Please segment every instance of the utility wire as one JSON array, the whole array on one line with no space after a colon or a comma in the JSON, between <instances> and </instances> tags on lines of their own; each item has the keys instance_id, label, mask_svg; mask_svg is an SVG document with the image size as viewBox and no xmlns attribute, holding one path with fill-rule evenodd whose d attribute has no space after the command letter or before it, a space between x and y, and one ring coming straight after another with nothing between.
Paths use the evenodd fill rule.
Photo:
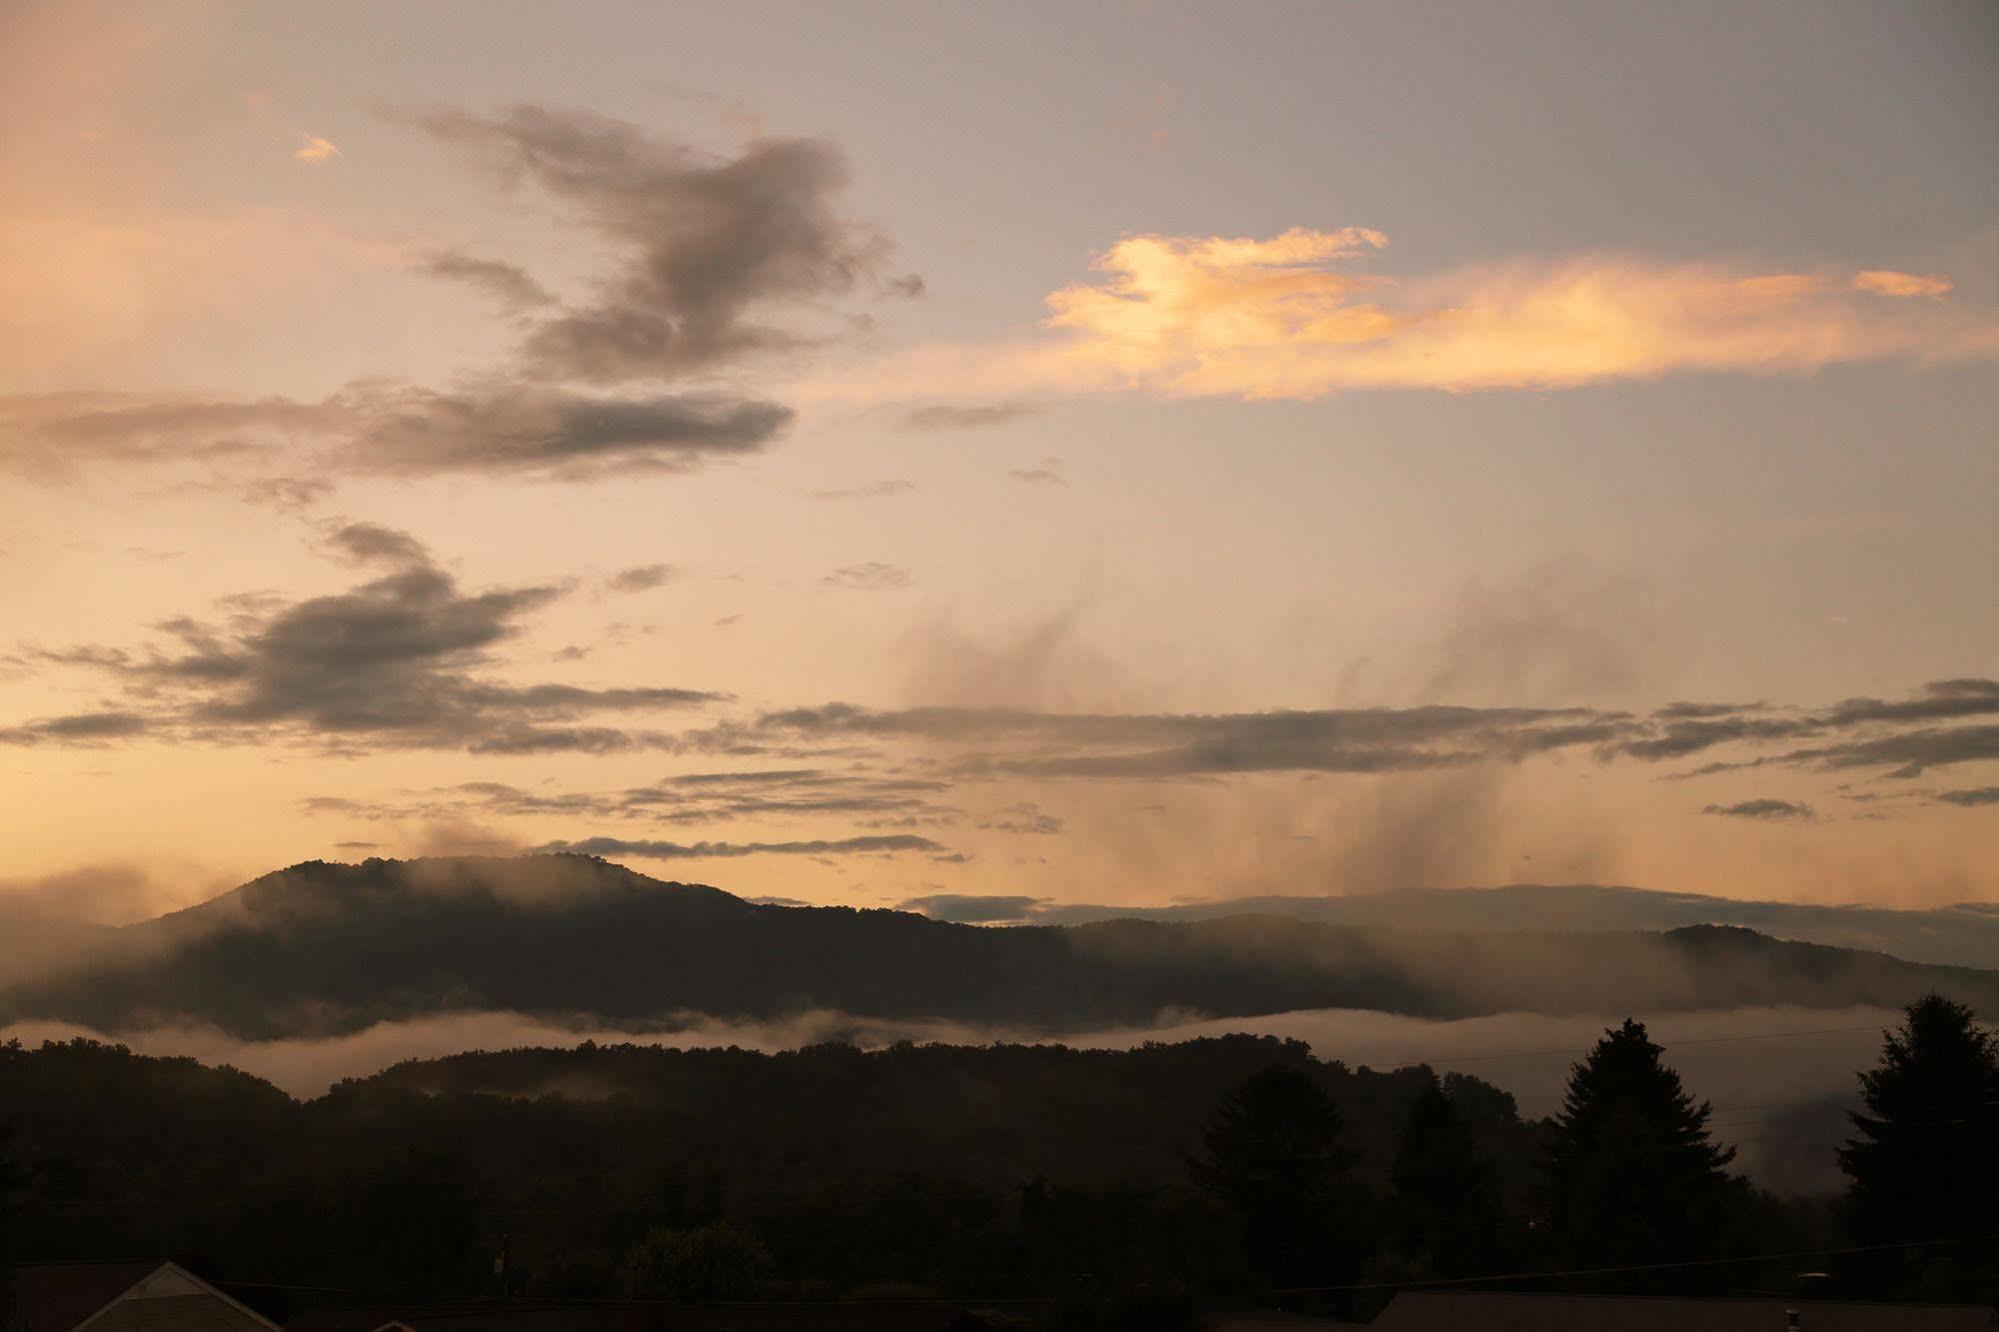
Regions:
<instances>
[{"instance_id":1,"label":"utility wire","mask_svg":"<svg viewBox=\"0 0 1999 1332\"><path fill-rule=\"evenodd\" d=\"M1717 1258L1579 1269L1516 1272L1467 1277L1275 1288L1272 1294L1298 1294L1359 1292L1421 1288L1465 1287L1488 1283L1528 1280L1557 1280L1675 1270L1683 1270L1816 1257L1832 1257L1988 1242L1999 1238L1989 1234L1881 1244L1773 1252Z\"/></svg>"}]
</instances>

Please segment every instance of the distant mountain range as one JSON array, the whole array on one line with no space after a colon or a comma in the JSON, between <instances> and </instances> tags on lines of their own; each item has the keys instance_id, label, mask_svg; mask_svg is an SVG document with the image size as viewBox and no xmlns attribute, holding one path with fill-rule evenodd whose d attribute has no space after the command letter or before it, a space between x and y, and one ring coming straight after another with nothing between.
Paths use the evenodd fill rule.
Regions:
<instances>
[{"instance_id":1,"label":"distant mountain range","mask_svg":"<svg viewBox=\"0 0 1999 1332\"><path fill-rule=\"evenodd\" d=\"M376 1022L461 1011L502 1010L644 1029L668 1028L692 1015L768 1018L826 1009L865 1017L946 1019L1030 1035L1156 1024L1163 1014L1235 1017L1311 1008L1360 1008L1436 1018L1511 1012L1625 1015L1774 1004L1828 1007L1901 1004L1934 988L1986 1012L1999 1012L1999 972L1913 963L1878 953L1777 940L1744 928L1700 923L1662 932L1575 933L1450 927L1449 903L1503 899L1439 897L1397 922L1330 923L1266 914L993 928L935 920L911 912L757 905L711 887L663 882L588 856L296 864L194 908L119 930L65 968L0 992L0 1019L62 1018L107 1031L198 1021L250 1039L353 1032Z\"/></svg>"},{"instance_id":2,"label":"distant mountain range","mask_svg":"<svg viewBox=\"0 0 1999 1332\"><path fill-rule=\"evenodd\" d=\"M1054 903L1029 897L993 897L941 894L906 904L938 919L975 923L1079 924L1112 919L1195 921L1248 913L1338 925L1401 926L1417 920L1432 928L1467 931L1663 931L1704 924L1739 925L1777 938L1892 954L1905 960L1999 969L1999 903L1967 903L1923 910L1758 901L1610 886L1516 884L1489 888L1422 889L1342 896L1258 896L1145 907Z\"/></svg>"}]
</instances>

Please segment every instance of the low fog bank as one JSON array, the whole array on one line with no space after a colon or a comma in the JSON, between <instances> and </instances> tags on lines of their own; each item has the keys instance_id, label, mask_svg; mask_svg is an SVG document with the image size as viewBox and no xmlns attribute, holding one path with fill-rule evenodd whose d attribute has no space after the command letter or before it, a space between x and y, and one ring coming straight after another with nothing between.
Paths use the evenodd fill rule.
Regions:
<instances>
[{"instance_id":1,"label":"low fog bank","mask_svg":"<svg viewBox=\"0 0 1999 1332\"><path fill-rule=\"evenodd\" d=\"M1066 902L1029 896L984 896L942 893L910 899L900 905L938 920L991 925L1076 925L1119 919L1199 921L1244 914L1268 915L1320 924L1461 931L1604 932L1660 932L1707 924L1742 926L1776 938L1886 954L1913 962L1999 969L1999 909L1985 902L1916 910L1864 905L1829 905L1741 899L1593 884L1515 884L1493 887L1431 888L1326 896L1244 896L1166 905L1112 905Z\"/></svg>"},{"instance_id":2,"label":"low fog bank","mask_svg":"<svg viewBox=\"0 0 1999 1332\"><path fill-rule=\"evenodd\" d=\"M513 1013L483 1012L380 1024L335 1038L240 1041L214 1028L186 1027L105 1033L61 1022L23 1021L0 1029L0 1038L31 1044L80 1036L124 1044L143 1054L187 1056L248 1071L301 1098L316 1097L344 1078L367 1076L400 1061L436 1058L469 1050L633 1043L679 1048L730 1046L774 1052L832 1040L875 1049L902 1040L964 1044L1035 1041L1028 1033L950 1022L874 1020L824 1010L778 1021L737 1022L688 1014L666 1029L622 1030L585 1022L569 1025ZM1878 1057L1882 1030L1897 1024L1901 1014L1880 1008L1767 1008L1641 1015L1696 1099L1712 1100L1716 1137L1740 1146L1739 1164L1766 1186L1789 1192L1818 1192L1839 1187L1833 1149L1849 1132L1843 1111L1856 1102L1856 1073ZM1583 1017L1512 1014L1439 1022L1357 1010L1311 1010L1244 1019L1187 1019L1071 1036L1060 1042L1071 1046L1113 1048L1241 1032L1304 1040L1319 1057L1383 1070L1419 1063L1479 1077L1515 1095L1523 1117L1540 1117L1557 1111L1570 1066L1622 1013Z\"/></svg>"}]
</instances>

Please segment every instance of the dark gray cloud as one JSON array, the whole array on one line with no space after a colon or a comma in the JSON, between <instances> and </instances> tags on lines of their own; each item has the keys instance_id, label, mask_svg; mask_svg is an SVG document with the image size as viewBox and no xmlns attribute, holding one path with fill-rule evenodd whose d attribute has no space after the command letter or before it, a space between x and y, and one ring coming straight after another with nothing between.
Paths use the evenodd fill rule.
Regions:
<instances>
[{"instance_id":1,"label":"dark gray cloud","mask_svg":"<svg viewBox=\"0 0 1999 1332\"><path fill-rule=\"evenodd\" d=\"M1706 814L1760 820L1809 820L1815 817L1812 807L1807 804L1768 798L1761 798L1728 805L1710 804L1701 811Z\"/></svg>"},{"instance_id":2,"label":"dark gray cloud","mask_svg":"<svg viewBox=\"0 0 1999 1332\"><path fill-rule=\"evenodd\" d=\"M1654 713L1651 725L1614 746L1617 753L1652 761L1680 758L1722 745L1823 738L1831 743L1743 760L1711 763L1679 775L1691 777L1772 764L1811 765L1832 768L1895 766L1898 776L1916 776L1929 767L1999 757L1999 727L1930 728L1896 732L1894 726L1999 714L1999 680L1967 677L1929 682L1908 699L1853 698L1818 710L1778 709L1754 706L1675 704Z\"/></svg>"},{"instance_id":3,"label":"dark gray cloud","mask_svg":"<svg viewBox=\"0 0 1999 1332\"><path fill-rule=\"evenodd\" d=\"M1894 701L1866 698L1849 699L1823 713L1824 723L1831 727L1845 727L1868 722L1908 722L1947 720L1970 716L1999 714L1999 679L1959 678L1930 682L1913 699Z\"/></svg>"},{"instance_id":4,"label":"dark gray cloud","mask_svg":"<svg viewBox=\"0 0 1999 1332\"><path fill-rule=\"evenodd\" d=\"M1648 760L1660 760L1684 757L1722 744L1794 738L1819 734L1825 729L1822 723L1812 719L1727 715L1707 718L1670 721L1646 737L1629 741L1621 746L1622 752L1632 757Z\"/></svg>"},{"instance_id":5,"label":"dark gray cloud","mask_svg":"<svg viewBox=\"0 0 1999 1332\"><path fill-rule=\"evenodd\" d=\"M556 840L536 849L538 854L571 853L608 857L627 856L654 859L731 858L763 854L802 855L889 854L908 852L944 852L949 849L927 838L912 835L858 836L839 840L731 843L727 842L700 842L689 844L652 840L629 840L607 837L596 837L573 842Z\"/></svg>"},{"instance_id":6,"label":"dark gray cloud","mask_svg":"<svg viewBox=\"0 0 1999 1332\"><path fill-rule=\"evenodd\" d=\"M1994 805L1999 805L1999 786L1981 788L1952 790L1938 793L1936 798L1942 802L1966 808Z\"/></svg>"},{"instance_id":7,"label":"dark gray cloud","mask_svg":"<svg viewBox=\"0 0 1999 1332\"><path fill-rule=\"evenodd\" d=\"M823 585L850 590L890 590L908 586L915 580L912 572L899 566L880 562L867 562L841 567L819 580Z\"/></svg>"},{"instance_id":8,"label":"dark gray cloud","mask_svg":"<svg viewBox=\"0 0 1999 1332\"><path fill-rule=\"evenodd\" d=\"M514 181L529 181L573 212L577 220L622 251L592 304L551 315L532 326L523 348L527 369L545 376L605 383L677 375L756 351L799 345L802 336L762 320L767 311L846 292L875 273L888 248L881 236L842 217L836 202L849 181L844 155L825 139L769 138L754 140L733 157L719 157L649 135L636 125L580 111L528 105L490 116L443 109L420 118L436 137L469 150Z\"/></svg>"},{"instance_id":9,"label":"dark gray cloud","mask_svg":"<svg viewBox=\"0 0 1999 1332\"><path fill-rule=\"evenodd\" d=\"M556 297L518 266L498 260L477 258L454 251L443 251L427 257L419 268L430 275L473 285L512 309L526 309L553 304Z\"/></svg>"},{"instance_id":10,"label":"dark gray cloud","mask_svg":"<svg viewBox=\"0 0 1999 1332\"><path fill-rule=\"evenodd\" d=\"M48 661L108 671L124 680L134 703L131 709L34 722L7 732L17 742L100 739L172 728L188 738L226 741L262 738L274 730L400 746L462 748L489 753L606 752L656 743L648 734L573 723L593 712L650 712L718 701L720 694L670 687L587 688L559 683L515 684L473 674L531 615L564 595L561 586L543 585L466 592L405 532L354 522L332 532L328 543L353 559L391 563L392 571L342 593L289 602L262 597L236 600L235 613L222 625L184 616L156 625L168 644L143 653L92 647L40 654Z\"/></svg>"},{"instance_id":11,"label":"dark gray cloud","mask_svg":"<svg viewBox=\"0 0 1999 1332\"><path fill-rule=\"evenodd\" d=\"M936 404L911 409L904 414L900 423L902 428L912 430L956 430L995 427L1040 414L1045 410L1041 405L1021 402L1002 402L987 404Z\"/></svg>"},{"instance_id":12,"label":"dark gray cloud","mask_svg":"<svg viewBox=\"0 0 1999 1332\"><path fill-rule=\"evenodd\" d=\"M237 402L108 402L83 395L0 400L0 460L42 476L86 460L177 462L224 453L269 455L345 471L415 476L453 472L532 473L575 479L631 471L686 472L713 460L755 454L777 438L794 414L781 404L716 392L695 392L636 398L588 396L541 388L493 386L446 391L366 386L311 403L280 399ZM266 497L268 502L309 502L318 495L287 479Z\"/></svg>"},{"instance_id":13,"label":"dark gray cloud","mask_svg":"<svg viewBox=\"0 0 1999 1332\"><path fill-rule=\"evenodd\" d=\"M0 727L0 745L31 746L47 743L74 745L133 738L151 729L152 723L146 716L134 712L117 710L102 710L37 719L8 727Z\"/></svg>"},{"instance_id":14,"label":"dark gray cloud","mask_svg":"<svg viewBox=\"0 0 1999 1332\"><path fill-rule=\"evenodd\" d=\"M337 527L327 537L327 545L336 552L355 562L383 562L395 565L422 565L430 563L426 547L406 532L366 522L352 522Z\"/></svg>"},{"instance_id":15,"label":"dark gray cloud","mask_svg":"<svg viewBox=\"0 0 1999 1332\"><path fill-rule=\"evenodd\" d=\"M612 591L624 593L637 593L657 588L670 581L674 574L673 566L661 563L633 567L617 572L605 580L606 587Z\"/></svg>"},{"instance_id":16,"label":"dark gray cloud","mask_svg":"<svg viewBox=\"0 0 1999 1332\"><path fill-rule=\"evenodd\" d=\"M1268 771L1386 772L1459 765L1613 741L1634 724L1626 715L1577 708L1521 709L1443 706L1225 714L1059 714L1025 710L939 707L881 711L839 703L767 713L750 724L730 724L682 735L683 748L734 753L779 752L839 741L913 740L965 750L949 760L952 773L966 777L1168 778Z\"/></svg>"},{"instance_id":17,"label":"dark gray cloud","mask_svg":"<svg viewBox=\"0 0 1999 1332\"><path fill-rule=\"evenodd\" d=\"M1816 748L1793 751L1769 761L1790 764L1807 764L1834 769L1883 766L1891 768L1890 777L1909 778L1920 776L1930 768L1970 762L1999 760L1999 724L1950 728L1928 728Z\"/></svg>"},{"instance_id":18,"label":"dark gray cloud","mask_svg":"<svg viewBox=\"0 0 1999 1332\"><path fill-rule=\"evenodd\" d=\"M839 814L943 824L955 821L956 811L937 799L948 791L948 782L844 767L839 769L800 768L676 774L647 785L612 790L553 793L529 790L494 781L464 783L391 802L366 803L333 796L313 797L304 802L308 811L374 820L416 821L553 815L572 818L623 819L655 824L706 825L746 818L792 818Z\"/></svg>"},{"instance_id":19,"label":"dark gray cloud","mask_svg":"<svg viewBox=\"0 0 1999 1332\"><path fill-rule=\"evenodd\" d=\"M359 470L415 474L457 471L534 471L577 477L629 470L688 471L712 459L751 454L768 445L792 420L792 410L775 403L710 392L674 394L638 399L584 397L551 391L511 389L480 393L442 393L414 390L369 405L350 438L345 461Z\"/></svg>"},{"instance_id":20,"label":"dark gray cloud","mask_svg":"<svg viewBox=\"0 0 1999 1332\"><path fill-rule=\"evenodd\" d=\"M1680 701L1667 704L1655 710L1651 715L1659 721L1670 722L1717 719L1760 710L1760 705L1716 704Z\"/></svg>"}]
</instances>

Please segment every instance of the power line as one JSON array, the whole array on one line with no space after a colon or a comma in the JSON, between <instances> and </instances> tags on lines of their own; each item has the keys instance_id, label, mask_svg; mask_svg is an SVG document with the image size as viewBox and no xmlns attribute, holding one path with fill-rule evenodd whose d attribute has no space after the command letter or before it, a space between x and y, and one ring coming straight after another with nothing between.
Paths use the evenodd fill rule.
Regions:
<instances>
[{"instance_id":1,"label":"power line","mask_svg":"<svg viewBox=\"0 0 1999 1332\"><path fill-rule=\"evenodd\" d=\"M1488 1283L1530 1280L1561 1280L1662 1271L1683 1270L1817 1257L1834 1257L1986 1242L1999 1238L1993 1234L1880 1244L1786 1251L1728 1257L1578 1269L1517 1272L1453 1278L1275 1288L1272 1294L1298 1294L1360 1292L1417 1288L1464 1287Z\"/></svg>"}]
</instances>

